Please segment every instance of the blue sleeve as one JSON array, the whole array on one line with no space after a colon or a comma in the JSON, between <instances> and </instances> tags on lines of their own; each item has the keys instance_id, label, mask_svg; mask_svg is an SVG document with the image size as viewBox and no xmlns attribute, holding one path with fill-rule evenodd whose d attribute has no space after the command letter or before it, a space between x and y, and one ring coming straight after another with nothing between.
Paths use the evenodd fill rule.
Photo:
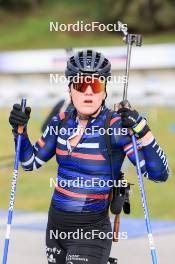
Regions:
<instances>
[{"instance_id":1,"label":"blue sleeve","mask_svg":"<svg viewBox=\"0 0 175 264\"><path fill-rule=\"evenodd\" d=\"M157 182L161 182L166 181L169 175L168 163L165 154L156 141L151 132L147 132L151 134L147 135L146 135L148 139L146 145L144 141L144 144L142 139L137 139L137 148L139 153L139 157L141 170L143 175L149 179ZM129 160L135 165L136 165L135 156L133 148L132 140L130 135L127 130L123 128L122 129L120 116L115 112L114 112L111 124L112 129L113 128L118 129L118 133L114 135L112 142L117 146L122 146L123 148L124 153L128 156Z\"/></svg>"},{"instance_id":2,"label":"blue sleeve","mask_svg":"<svg viewBox=\"0 0 175 264\"><path fill-rule=\"evenodd\" d=\"M45 131L39 140L32 146L32 145L26 132L22 135L22 139L20 155L20 161L22 166L24 170L29 171L31 171L39 168L40 167L54 156L56 152L56 147L58 131L59 117L54 116L51 121L47 127ZM15 136L15 146L17 143L17 136Z\"/></svg>"},{"instance_id":3,"label":"blue sleeve","mask_svg":"<svg viewBox=\"0 0 175 264\"><path fill-rule=\"evenodd\" d=\"M146 163L145 162L147 173L148 171L148 178L152 180L159 181L166 181L169 175L168 161L164 152L156 141L155 137L150 144L143 146L142 147L143 156L144 156Z\"/></svg>"}]
</instances>

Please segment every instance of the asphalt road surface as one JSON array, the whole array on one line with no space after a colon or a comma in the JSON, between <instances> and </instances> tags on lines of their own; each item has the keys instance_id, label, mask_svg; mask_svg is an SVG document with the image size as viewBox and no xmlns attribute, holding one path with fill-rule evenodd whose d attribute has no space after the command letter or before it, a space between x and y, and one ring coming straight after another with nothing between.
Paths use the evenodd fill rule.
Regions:
<instances>
[{"instance_id":1,"label":"asphalt road surface","mask_svg":"<svg viewBox=\"0 0 175 264\"><path fill-rule=\"evenodd\" d=\"M11 233L8 260L8 264L47 264L45 253L45 233L44 231L47 220L47 214L22 213L18 213L14 215L13 227ZM117 257L119 261L119 264L147 264L152 263L146 233L141 230L145 228L143 219L136 220L126 219L122 219L123 226L121 226L122 232L127 225L127 230L132 229L132 232L128 233L128 239L121 239L118 243L114 243L111 252L111 257ZM164 222L159 221L155 222L153 220L152 224L154 232L154 238L157 250L158 260L158 264L171 264L175 263L175 223L170 221ZM0 250L2 256L3 254L3 248L5 233L6 212L0 212Z\"/></svg>"}]
</instances>

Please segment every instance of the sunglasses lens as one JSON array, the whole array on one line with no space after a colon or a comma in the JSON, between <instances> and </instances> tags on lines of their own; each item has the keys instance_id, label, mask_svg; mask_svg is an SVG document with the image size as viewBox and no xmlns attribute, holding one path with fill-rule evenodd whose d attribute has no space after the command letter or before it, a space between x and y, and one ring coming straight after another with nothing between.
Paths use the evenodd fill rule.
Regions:
<instances>
[{"instance_id":1,"label":"sunglasses lens","mask_svg":"<svg viewBox=\"0 0 175 264\"><path fill-rule=\"evenodd\" d=\"M78 91L84 93L89 85L90 85L93 91L93 93L99 93L103 91L105 91L105 81L101 79L97 78L94 78L86 76L87 77L81 78L77 81L79 82L74 82L73 84L73 88Z\"/></svg>"},{"instance_id":2,"label":"sunglasses lens","mask_svg":"<svg viewBox=\"0 0 175 264\"><path fill-rule=\"evenodd\" d=\"M94 93L99 93L103 91L105 91L105 81L100 79L94 79L92 84L91 85L92 88Z\"/></svg>"},{"instance_id":3,"label":"sunglasses lens","mask_svg":"<svg viewBox=\"0 0 175 264\"><path fill-rule=\"evenodd\" d=\"M82 83L80 82L78 83L73 83L73 88L78 91L80 92L84 92L86 89L85 85L86 87L86 83Z\"/></svg>"}]
</instances>

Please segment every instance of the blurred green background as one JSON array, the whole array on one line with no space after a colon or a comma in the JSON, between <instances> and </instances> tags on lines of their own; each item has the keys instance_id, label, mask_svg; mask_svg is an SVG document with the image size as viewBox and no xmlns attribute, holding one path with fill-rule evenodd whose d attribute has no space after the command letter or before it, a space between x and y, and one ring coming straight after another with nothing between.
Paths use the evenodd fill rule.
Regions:
<instances>
[{"instance_id":1,"label":"blurred green background","mask_svg":"<svg viewBox=\"0 0 175 264\"><path fill-rule=\"evenodd\" d=\"M175 22L175 0L145 0L141 1L133 0L129 1L123 0L95 0L84 1L78 0L22 0L0 0L0 34L1 38L0 45L0 50L40 49L41 48L61 48L87 46L99 46L123 44L119 33L113 32L65 32L49 32L49 23L50 21L68 24L69 23L76 23L78 20L86 22L98 21L105 24L112 23L116 23L119 19L124 23L128 24L130 31L144 33L144 43L156 43L175 42L175 36L174 32Z\"/></svg>"},{"instance_id":2,"label":"blurred green background","mask_svg":"<svg viewBox=\"0 0 175 264\"><path fill-rule=\"evenodd\" d=\"M175 42L174 26L175 26L175 0L145 0L141 1L133 0L129 1L123 0L98 0L94 1L66 0L1 0L0 5L0 51L11 50L42 49L62 48L86 46L99 46L122 45L121 35L117 33L99 32L49 32L49 21L57 21L61 23L76 23L79 19L85 22L98 21L104 23L116 23L118 19L127 24L132 32L139 32L144 34L144 43L171 43ZM54 158L38 171L28 173L20 170L17 185L17 190L15 204L15 209L24 210L47 211L53 190L49 185L50 177L56 177L56 163ZM14 145L11 129L8 123L8 118L10 109L6 108L0 108L0 208L7 209L8 207L12 173L13 169ZM175 109L162 107L158 108L149 108L139 109L148 112L149 122L151 127L158 141L167 154L169 160L172 176L175 172L175 165L174 161L175 151L174 142L175 134L170 130L170 126L175 122ZM171 219L175 219L175 181L171 176L166 183L160 184L145 180L145 185L151 217L156 218ZM131 200L132 209L131 216L138 217L143 217L143 212L135 168L129 167L126 172L128 180L135 184L132 189ZM48 113L49 109L45 108L40 110L40 119L36 119L33 115L30 121L28 132L33 143L40 137L40 127L42 122ZM32 109L33 113L38 110ZM156 111L156 120L154 117Z\"/></svg>"}]
</instances>

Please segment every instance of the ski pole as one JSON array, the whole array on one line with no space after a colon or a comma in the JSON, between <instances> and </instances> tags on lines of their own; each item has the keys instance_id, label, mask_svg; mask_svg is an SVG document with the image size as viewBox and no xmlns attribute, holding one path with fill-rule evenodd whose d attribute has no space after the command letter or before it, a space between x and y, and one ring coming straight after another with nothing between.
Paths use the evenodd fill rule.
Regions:
<instances>
[{"instance_id":1,"label":"ski pole","mask_svg":"<svg viewBox=\"0 0 175 264\"><path fill-rule=\"evenodd\" d=\"M12 222L13 213L15 196L16 190L16 186L18 173L19 161L21 144L23 129L22 125L21 127L20 125L18 128L18 134L16 150L15 157L13 174L12 181L10 197L10 203L8 211L8 217L6 229L6 233L4 247L2 264L6 264L7 262L8 251L10 235ZM26 100L24 97L21 101L21 105L23 113L25 111L26 101Z\"/></svg>"},{"instance_id":2,"label":"ski pole","mask_svg":"<svg viewBox=\"0 0 175 264\"><path fill-rule=\"evenodd\" d=\"M139 157L137 148L135 135L132 135L132 142L135 155L136 161L136 166L138 178L140 193L141 193L142 201L144 212L146 224L148 236L149 244L151 252L152 259L152 263L154 264L158 264L157 259L156 249L154 243L153 236L150 219L149 217L149 213L147 203L146 196L144 188L144 184L141 171Z\"/></svg>"},{"instance_id":3,"label":"ski pole","mask_svg":"<svg viewBox=\"0 0 175 264\"><path fill-rule=\"evenodd\" d=\"M149 245L151 253L152 261L153 264L157 264L157 258L156 249L154 243L152 230L151 225L148 208L146 196L145 192L143 179L142 176L140 164L139 157L136 140L134 133L131 137L132 137L132 141L136 162L136 167L140 192L141 194L142 201L144 212L145 219L148 236ZM123 31L124 35L125 35L124 39L127 45L127 54L125 75L126 77L126 83L124 84L123 101L127 103L128 80L129 78L130 61L131 59L131 53L132 45L136 43L136 46L141 46L142 44L142 37L141 35L133 34L129 34L125 31ZM122 22L118 22L119 26L121 26Z\"/></svg>"}]
</instances>

